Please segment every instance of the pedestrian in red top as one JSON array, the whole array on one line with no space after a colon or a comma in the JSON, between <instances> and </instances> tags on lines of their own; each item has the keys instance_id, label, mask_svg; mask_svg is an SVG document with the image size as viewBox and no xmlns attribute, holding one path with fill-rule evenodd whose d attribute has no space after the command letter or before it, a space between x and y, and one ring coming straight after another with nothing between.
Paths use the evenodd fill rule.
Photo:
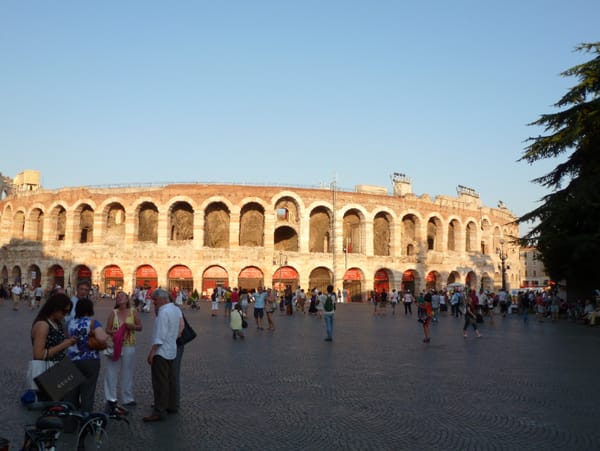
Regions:
<instances>
[{"instance_id":1,"label":"pedestrian in red top","mask_svg":"<svg viewBox=\"0 0 600 451\"><path fill-rule=\"evenodd\" d=\"M423 329L425 338L423 340L424 343L430 343L430 325L433 315L433 310L431 302L431 295L429 292L424 298L424 302L420 305L419 314L419 320L417 320L423 324Z\"/></svg>"}]
</instances>

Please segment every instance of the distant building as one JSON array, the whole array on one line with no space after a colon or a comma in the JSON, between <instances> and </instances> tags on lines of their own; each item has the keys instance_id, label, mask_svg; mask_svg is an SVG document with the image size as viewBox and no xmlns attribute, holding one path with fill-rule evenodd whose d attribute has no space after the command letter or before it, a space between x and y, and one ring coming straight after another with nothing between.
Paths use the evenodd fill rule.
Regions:
<instances>
[{"instance_id":1,"label":"distant building","mask_svg":"<svg viewBox=\"0 0 600 451\"><path fill-rule=\"evenodd\" d=\"M540 258L540 252L534 247L529 247L520 249L521 271L522 271L520 288L538 288L542 289L548 287L550 284L550 279L545 270L543 263Z\"/></svg>"}]
</instances>

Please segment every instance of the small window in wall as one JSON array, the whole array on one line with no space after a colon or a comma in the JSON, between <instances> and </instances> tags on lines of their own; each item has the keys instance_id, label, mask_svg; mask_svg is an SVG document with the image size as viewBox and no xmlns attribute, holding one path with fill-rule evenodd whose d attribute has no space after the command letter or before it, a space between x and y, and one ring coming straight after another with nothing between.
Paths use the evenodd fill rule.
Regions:
<instances>
[{"instance_id":1,"label":"small window in wall","mask_svg":"<svg viewBox=\"0 0 600 451\"><path fill-rule=\"evenodd\" d=\"M415 254L415 250L414 245L410 244L407 247L407 256L411 256Z\"/></svg>"},{"instance_id":2,"label":"small window in wall","mask_svg":"<svg viewBox=\"0 0 600 451\"><path fill-rule=\"evenodd\" d=\"M279 208L276 210L277 218L277 219L282 220L287 220L289 216L289 211L285 208Z\"/></svg>"}]
</instances>

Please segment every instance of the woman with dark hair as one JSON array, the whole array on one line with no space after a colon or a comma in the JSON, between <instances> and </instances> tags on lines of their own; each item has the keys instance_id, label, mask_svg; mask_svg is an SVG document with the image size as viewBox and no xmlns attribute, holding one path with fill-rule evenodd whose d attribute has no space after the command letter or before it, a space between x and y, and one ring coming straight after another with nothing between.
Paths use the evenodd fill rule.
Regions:
<instances>
[{"instance_id":1,"label":"woman with dark hair","mask_svg":"<svg viewBox=\"0 0 600 451\"><path fill-rule=\"evenodd\" d=\"M89 340L92 330L97 340L101 343L106 343L108 336L99 321L94 319L94 309L92 301L86 297L78 300L75 310L75 318L70 321L68 325L68 332L69 336L76 339L76 344L72 346L68 349L67 355L75 364L84 376L86 380L77 388L69 394L69 399L75 406L83 412L92 412L94 407L94 400L97 381L100 369L100 358L99 351L89 348Z\"/></svg>"},{"instance_id":2,"label":"woman with dark hair","mask_svg":"<svg viewBox=\"0 0 600 451\"><path fill-rule=\"evenodd\" d=\"M62 324L66 315L69 313L72 307L72 303L67 295L59 293L49 298L41 308L32 324L31 336L34 360L45 360L55 362L59 361L65 358L67 348L77 342L76 338L66 338ZM40 392L37 397L41 400L50 400L45 394Z\"/></svg>"}]
</instances>

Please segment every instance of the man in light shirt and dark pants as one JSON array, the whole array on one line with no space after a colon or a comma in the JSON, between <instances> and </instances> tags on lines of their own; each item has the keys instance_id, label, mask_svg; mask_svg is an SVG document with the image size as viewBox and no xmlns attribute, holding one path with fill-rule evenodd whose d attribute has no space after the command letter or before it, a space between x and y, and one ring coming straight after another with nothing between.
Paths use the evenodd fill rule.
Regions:
<instances>
[{"instance_id":1,"label":"man in light shirt and dark pants","mask_svg":"<svg viewBox=\"0 0 600 451\"><path fill-rule=\"evenodd\" d=\"M184 326L182 311L174 304L170 302L169 293L165 290L160 288L153 291L155 311L157 316L154 325L152 340L152 347L148 355L147 361L151 366L152 383L154 395L154 405L152 414L143 418L143 422L154 422L163 420L167 413L177 413L177 378L175 364L177 353L176 339L180 336Z\"/></svg>"}]
</instances>

